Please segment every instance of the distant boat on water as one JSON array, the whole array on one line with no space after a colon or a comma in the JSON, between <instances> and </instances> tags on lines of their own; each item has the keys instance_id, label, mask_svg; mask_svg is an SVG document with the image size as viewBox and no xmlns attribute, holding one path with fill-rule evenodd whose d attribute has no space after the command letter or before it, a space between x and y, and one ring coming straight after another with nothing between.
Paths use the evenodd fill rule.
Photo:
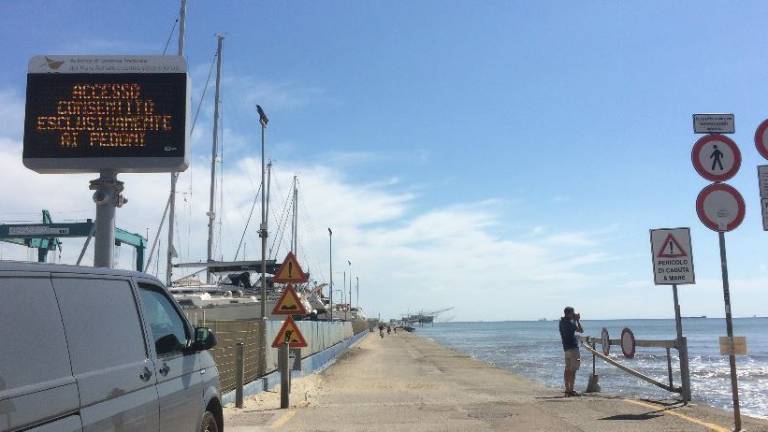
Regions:
<instances>
[{"instance_id":1,"label":"distant boat on water","mask_svg":"<svg viewBox=\"0 0 768 432\"><path fill-rule=\"evenodd\" d=\"M706 315L703 315L699 316L687 316L681 318L688 319L706 319L707 317Z\"/></svg>"},{"instance_id":2,"label":"distant boat on water","mask_svg":"<svg viewBox=\"0 0 768 432\"><path fill-rule=\"evenodd\" d=\"M539 318L538 321L542 322L546 322L548 320L545 318Z\"/></svg>"}]
</instances>

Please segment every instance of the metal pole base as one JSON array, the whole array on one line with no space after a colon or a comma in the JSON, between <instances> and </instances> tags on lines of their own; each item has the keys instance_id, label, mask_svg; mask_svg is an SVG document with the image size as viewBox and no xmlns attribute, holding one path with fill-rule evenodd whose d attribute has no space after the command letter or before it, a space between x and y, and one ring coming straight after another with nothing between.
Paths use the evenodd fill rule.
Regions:
<instances>
[{"instance_id":1,"label":"metal pole base","mask_svg":"<svg viewBox=\"0 0 768 432\"><path fill-rule=\"evenodd\" d=\"M105 267L110 268L114 267L113 258L113 250L115 242L115 211L128 201L122 196L123 182L117 180L117 172L103 171L98 179L91 181L89 188L94 191L93 200L96 204L95 236L94 249L94 267Z\"/></svg>"},{"instance_id":2,"label":"metal pole base","mask_svg":"<svg viewBox=\"0 0 768 432\"><path fill-rule=\"evenodd\" d=\"M599 383L599 375L594 374L590 374L590 375L587 388L585 392L586 393L599 393L601 390Z\"/></svg>"}]
</instances>

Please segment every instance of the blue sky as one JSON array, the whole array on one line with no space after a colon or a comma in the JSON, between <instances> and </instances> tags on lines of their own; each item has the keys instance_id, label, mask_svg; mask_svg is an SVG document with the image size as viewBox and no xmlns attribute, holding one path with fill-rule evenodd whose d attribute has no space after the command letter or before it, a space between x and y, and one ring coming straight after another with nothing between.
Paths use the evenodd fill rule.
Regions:
<instances>
[{"instance_id":1,"label":"blue sky","mask_svg":"<svg viewBox=\"0 0 768 432\"><path fill-rule=\"evenodd\" d=\"M745 156L741 171L731 183L743 193L749 209L742 227L728 236L735 315L768 315L768 235L761 228L755 166L763 162L751 141L756 127L766 116L768 46L762 31L768 10L765 2L568 2L564 1L264 2L189 0L187 51L197 102L215 47L215 32L225 32L224 55L225 194L233 201L223 243L239 237L240 223L257 175L248 168L257 154L255 103L261 103L270 115L269 152L284 180L296 173L307 188L306 259L326 278L325 225L338 226L338 264L350 258L360 276L366 309L389 317L409 309L455 306L454 319L531 319L557 316L566 302L597 318L666 317L672 313L669 289L652 285L647 229L657 227L691 226L698 285L681 289L683 313L722 316L717 236L699 223L694 208L696 194L707 184L690 166L692 112L735 112L737 133L733 137ZM0 130L10 164L22 138L12 110L23 104L26 63L31 55L59 53L161 53L179 8L177 2L26 1L0 3L0 40L6 41L0 81L5 117ZM207 99L193 143L193 171L186 180L198 202L189 207L188 231L204 230L204 213L211 103ZM127 229L142 231L159 220L163 175L135 177L131 204L121 210L120 221ZM47 201L13 200L18 191L7 189L0 219L32 217ZM84 192L52 209L65 217L86 217L93 209ZM52 183L51 176L26 174L36 188ZM186 253L188 259L200 259L204 239ZM168 51L175 51L175 35Z\"/></svg>"}]
</instances>

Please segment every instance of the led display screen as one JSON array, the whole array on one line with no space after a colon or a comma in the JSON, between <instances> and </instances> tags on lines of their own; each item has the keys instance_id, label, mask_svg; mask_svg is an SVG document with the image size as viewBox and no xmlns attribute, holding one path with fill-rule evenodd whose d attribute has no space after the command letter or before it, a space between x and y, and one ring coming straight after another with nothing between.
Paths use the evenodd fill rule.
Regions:
<instances>
[{"instance_id":1,"label":"led display screen","mask_svg":"<svg viewBox=\"0 0 768 432\"><path fill-rule=\"evenodd\" d=\"M27 166L42 172L83 172L109 169L128 172L148 172L171 171L185 168L185 145L187 130L187 74L183 72L175 73L125 73L113 71L105 73L29 73L27 79L26 108L23 157Z\"/></svg>"}]
</instances>

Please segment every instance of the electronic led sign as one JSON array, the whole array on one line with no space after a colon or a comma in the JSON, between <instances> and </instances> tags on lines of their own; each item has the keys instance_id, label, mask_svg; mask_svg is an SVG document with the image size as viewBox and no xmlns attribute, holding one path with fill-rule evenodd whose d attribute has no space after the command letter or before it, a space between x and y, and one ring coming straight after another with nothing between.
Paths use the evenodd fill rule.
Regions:
<instances>
[{"instance_id":1,"label":"electronic led sign","mask_svg":"<svg viewBox=\"0 0 768 432\"><path fill-rule=\"evenodd\" d=\"M25 166L40 173L98 172L108 170L119 172L156 172L183 171L187 168L186 139L188 135L189 91L186 63L183 57L171 56L37 56L30 59L27 81L23 158Z\"/></svg>"}]
</instances>

